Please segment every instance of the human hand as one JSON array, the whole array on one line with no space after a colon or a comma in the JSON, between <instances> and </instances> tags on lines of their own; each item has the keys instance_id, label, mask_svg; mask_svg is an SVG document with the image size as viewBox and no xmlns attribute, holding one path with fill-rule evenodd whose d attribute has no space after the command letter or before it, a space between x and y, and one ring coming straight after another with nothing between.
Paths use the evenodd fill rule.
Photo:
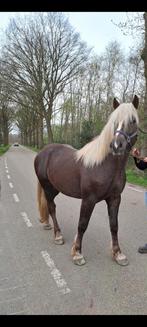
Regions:
<instances>
[{"instance_id":1,"label":"human hand","mask_svg":"<svg viewBox=\"0 0 147 327\"><path fill-rule=\"evenodd\" d=\"M146 157L142 160L145 162L147 162L147 157Z\"/></svg>"},{"instance_id":2,"label":"human hand","mask_svg":"<svg viewBox=\"0 0 147 327\"><path fill-rule=\"evenodd\" d=\"M136 148L135 147L132 151L132 155L135 156L133 157L140 156L140 151Z\"/></svg>"}]
</instances>

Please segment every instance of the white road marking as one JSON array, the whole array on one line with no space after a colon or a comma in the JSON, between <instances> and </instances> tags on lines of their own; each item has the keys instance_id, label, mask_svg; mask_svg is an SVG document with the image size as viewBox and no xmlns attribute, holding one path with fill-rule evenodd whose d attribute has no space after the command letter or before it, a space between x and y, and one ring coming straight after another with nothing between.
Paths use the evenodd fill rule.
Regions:
<instances>
[{"instance_id":1,"label":"white road marking","mask_svg":"<svg viewBox=\"0 0 147 327\"><path fill-rule=\"evenodd\" d=\"M6 173L9 173L8 169L6 169Z\"/></svg>"},{"instance_id":2,"label":"white road marking","mask_svg":"<svg viewBox=\"0 0 147 327\"><path fill-rule=\"evenodd\" d=\"M8 277L2 277L4 278L0 278L0 281L7 280L11 279Z\"/></svg>"},{"instance_id":3,"label":"white road marking","mask_svg":"<svg viewBox=\"0 0 147 327\"><path fill-rule=\"evenodd\" d=\"M23 297L11 298L11 300L9 299L4 300L0 301L0 303L3 303L13 301L21 300L22 299L26 299L26 297L24 295Z\"/></svg>"},{"instance_id":4,"label":"white road marking","mask_svg":"<svg viewBox=\"0 0 147 327\"><path fill-rule=\"evenodd\" d=\"M32 227L32 224L29 219L26 213L27 212L21 212L21 216L22 216L25 222L28 227Z\"/></svg>"},{"instance_id":5,"label":"white road marking","mask_svg":"<svg viewBox=\"0 0 147 327\"><path fill-rule=\"evenodd\" d=\"M10 188L13 188L13 185L10 181L9 184Z\"/></svg>"},{"instance_id":6,"label":"white road marking","mask_svg":"<svg viewBox=\"0 0 147 327\"><path fill-rule=\"evenodd\" d=\"M9 315L18 315L24 313L26 313L26 311L22 310L23 311L12 312L14 313L9 313Z\"/></svg>"},{"instance_id":7,"label":"white road marking","mask_svg":"<svg viewBox=\"0 0 147 327\"><path fill-rule=\"evenodd\" d=\"M60 272L56 267L53 260L50 256L48 252L46 251L41 251L41 254L50 270L50 272L56 283L59 289L59 290L62 294L66 294L70 292L71 292L70 288L68 287L66 282L62 277L62 276Z\"/></svg>"},{"instance_id":8,"label":"white road marking","mask_svg":"<svg viewBox=\"0 0 147 327\"><path fill-rule=\"evenodd\" d=\"M11 287L4 288L0 289L0 292L3 291L1 292L6 291L13 290L19 288L23 288L24 286L28 286L28 284L23 284L23 286L21 285L19 285ZM9 278L8 277L8 279L9 279ZM31 283L31 285L32 285L32 284Z\"/></svg>"},{"instance_id":9,"label":"white road marking","mask_svg":"<svg viewBox=\"0 0 147 327\"><path fill-rule=\"evenodd\" d=\"M11 178L10 175L7 175L7 178L10 179Z\"/></svg>"},{"instance_id":10,"label":"white road marking","mask_svg":"<svg viewBox=\"0 0 147 327\"><path fill-rule=\"evenodd\" d=\"M13 197L15 201L15 202L19 202L19 199L16 193L15 194L14 192Z\"/></svg>"},{"instance_id":11,"label":"white road marking","mask_svg":"<svg viewBox=\"0 0 147 327\"><path fill-rule=\"evenodd\" d=\"M135 191L140 192L141 192L142 194L143 190L140 190L130 186L127 187Z\"/></svg>"}]
</instances>

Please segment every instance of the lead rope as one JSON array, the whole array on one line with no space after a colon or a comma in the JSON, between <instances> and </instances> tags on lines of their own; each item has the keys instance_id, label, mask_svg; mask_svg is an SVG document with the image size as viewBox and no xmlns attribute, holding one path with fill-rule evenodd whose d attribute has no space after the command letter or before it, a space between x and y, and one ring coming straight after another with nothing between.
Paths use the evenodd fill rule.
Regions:
<instances>
[{"instance_id":1,"label":"lead rope","mask_svg":"<svg viewBox=\"0 0 147 327\"><path fill-rule=\"evenodd\" d=\"M146 134L147 134L147 132L142 130L139 126L138 129L141 133Z\"/></svg>"}]
</instances>

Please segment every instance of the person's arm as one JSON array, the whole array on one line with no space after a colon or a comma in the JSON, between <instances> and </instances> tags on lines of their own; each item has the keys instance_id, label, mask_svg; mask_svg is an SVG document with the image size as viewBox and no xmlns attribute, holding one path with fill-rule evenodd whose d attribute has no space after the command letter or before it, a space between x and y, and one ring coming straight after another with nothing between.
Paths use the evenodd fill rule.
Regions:
<instances>
[{"instance_id":1,"label":"person's arm","mask_svg":"<svg viewBox=\"0 0 147 327\"><path fill-rule=\"evenodd\" d=\"M141 170L143 170L147 169L147 162L146 162L142 160L140 160L135 157L133 157L135 162L136 167Z\"/></svg>"}]
</instances>

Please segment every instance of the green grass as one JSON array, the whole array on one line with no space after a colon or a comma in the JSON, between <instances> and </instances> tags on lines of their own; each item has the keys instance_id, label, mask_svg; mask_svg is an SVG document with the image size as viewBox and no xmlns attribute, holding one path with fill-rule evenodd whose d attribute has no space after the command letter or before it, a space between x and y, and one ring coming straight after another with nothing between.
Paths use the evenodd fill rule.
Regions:
<instances>
[{"instance_id":1,"label":"green grass","mask_svg":"<svg viewBox=\"0 0 147 327\"><path fill-rule=\"evenodd\" d=\"M138 185L145 187L147 187L147 179L146 175L142 172L136 172L130 169L127 169L126 174L127 178L127 182Z\"/></svg>"},{"instance_id":2,"label":"green grass","mask_svg":"<svg viewBox=\"0 0 147 327\"><path fill-rule=\"evenodd\" d=\"M35 152L39 152L39 149L36 147L30 146L26 146L26 147Z\"/></svg>"},{"instance_id":3,"label":"green grass","mask_svg":"<svg viewBox=\"0 0 147 327\"><path fill-rule=\"evenodd\" d=\"M0 156L4 154L10 147L10 145L6 145L8 146L0 146Z\"/></svg>"}]
</instances>

